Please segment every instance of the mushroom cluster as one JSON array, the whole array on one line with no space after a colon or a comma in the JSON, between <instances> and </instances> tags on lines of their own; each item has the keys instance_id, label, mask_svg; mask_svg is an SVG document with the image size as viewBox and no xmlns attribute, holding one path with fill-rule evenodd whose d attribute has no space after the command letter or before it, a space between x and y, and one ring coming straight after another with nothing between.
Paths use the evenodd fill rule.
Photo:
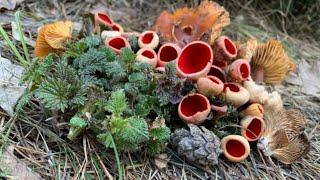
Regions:
<instances>
[{"instance_id":1,"label":"mushroom cluster","mask_svg":"<svg viewBox=\"0 0 320 180\"><path fill-rule=\"evenodd\" d=\"M240 44L232 41L229 37L220 35L221 29L229 23L228 13L222 8L213 2L205 1L197 8L192 10L188 8L177 10L174 14L170 14L166 11L159 16L156 23L156 31L149 30L141 33L126 33L119 24L113 22L107 14L99 12L95 14L95 24L106 26L108 30L100 32L106 46L112 49L116 54L120 53L121 48L130 47L128 35L134 35L137 39L136 61L144 62L149 64L160 73L165 71L165 65L170 62L174 62L178 78L189 80L196 87L196 91L191 92L182 98L178 105L178 116L184 123L198 125L206 121L218 122L220 118L227 114L230 106L235 111L239 111L238 124L241 130L239 134L228 135L221 140L221 147L226 158L233 162L240 162L246 159L250 152L250 143L259 141L266 129L265 114L284 111L281 97L276 91L269 93L263 85L259 85L255 81L265 81L265 83L275 84L280 83L288 72L294 69L294 64L285 53L279 41L271 40L264 44L259 44L254 40L250 40L246 43ZM223 103L213 103L212 97L223 99ZM207 33L212 33L210 38L205 38ZM210 20L205 23L203 16ZM200 13L205 9L208 14Z\"/></svg>"}]
</instances>

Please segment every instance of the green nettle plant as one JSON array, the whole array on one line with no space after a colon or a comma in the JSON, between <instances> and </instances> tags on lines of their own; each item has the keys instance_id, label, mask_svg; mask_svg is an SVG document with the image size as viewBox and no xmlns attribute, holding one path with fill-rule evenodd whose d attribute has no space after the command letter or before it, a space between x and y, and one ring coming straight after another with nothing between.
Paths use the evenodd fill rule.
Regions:
<instances>
[{"instance_id":1,"label":"green nettle plant","mask_svg":"<svg viewBox=\"0 0 320 180\"><path fill-rule=\"evenodd\" d=\"M183 82L177 77L174 72L163 74L156 73L150 65L145 63L140 63L135 60L135 53L129 48L122 48L119 57L110 49L103 45L99 36L90 36L82 39L76 42L70 42L67 47L66 51L62 55L50 54L41 61L34 61L27 70L22 80L32 82L32 87L21 100L19 107L23 107L23 102L27 102L29 97L33 95L38 98L45 109L49 112L61 114L64 118L69 118L70 129L68 135L69 140L74 140L80 137L84 133L92 133L106 148L113 148L120 151L133 151L145 149L151 155L155 155L161 153L170 137L170 129L165 125L163 117L168 116L174 109L171 108L169 100L175 92L169 93L164 93L160 86L167 82L173 86L170 88L180 87L176 91L182 88ZM168 64L167 69L174 70L174 64ZM131 44L138 42L132 38Z\"/></svg>"}]
</instances>

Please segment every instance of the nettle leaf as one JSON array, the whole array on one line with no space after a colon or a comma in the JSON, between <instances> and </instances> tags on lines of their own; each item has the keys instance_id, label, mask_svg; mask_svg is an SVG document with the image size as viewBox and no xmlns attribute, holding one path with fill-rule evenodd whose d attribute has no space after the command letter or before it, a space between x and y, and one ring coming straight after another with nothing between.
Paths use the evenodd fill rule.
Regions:
<instances>
[{"instance_id":1,"label":"nettle leaf","mask_svg":"<svg viewBox=\"0 0 320 180\"><path fill-rule=\"evenodd\" d=\"M157 102L157 101L156 97L148 95L139 95L136 100L137 102L135 106L134 107L135 112L136 116L142 117L146 117L150 112L150 111L154 109L154 107Z\"/></svg>"},{"instance_id":2,"label":"nettle leaf","mask_svg":"<svg viewBox=\"0 0 320 180\"><path fill-rule=\"evenodd\" d=\"M158 127L160 128L155 128L151 129L150 133L151 137L153 140L157 140L163 142L165 142L169 140L170 136L170 129L167 127Z\"/></svg>"},{"instance_id":3,"label":"nettle leaf","mask_svg":"<svg viewBox=\"0 0 320 180\"><path fill-rule=\"evenodd\" d=\"M79 42L84 42L88 48L98 47L101 43L101 39L100 36L96 35L94 35L92 36L86 37L80 40Z\"/></svg>"},{"instance_id":4,"label":"nettle leaf","mask_svg":"<svg viewBox=\"0 0 320 180\"><path fill-rule=\"evenodd\" d=\"M123 90L119 90L117 91L112 93L110 98L106 107L108 111L112 112L115 117L120 117L121 115L125 110L128 106L127 104L127 100L125 96L125 94Z\"/></svg>"},{"instance_id":5,"label":"nettle leaf","mask_svg":"<svg viewBox=\"0 0 320 180\"><path fill-rule=\"evenodd\" d=\"M122 64L118 61L111 61L113 62L108 62L105 66L105 70L106 74L111 75L114 77L125 77L126 75L126 71Z\"/></svg>"},{"instance_id":6,"label":"nettle leaf","mask_svg":"<svg viewBox=\"0 0 320 180\"><path fill-rule=\"evenodd\" d=\"M120 54L120 61L122 61L125 65L128 71L129 69L129 72L132 68L135 62L136 55L135 54L131 49L132 48L122 48Z\"/></svg>"},{"instance_id":7,"label":"nettle leaf","mask_svg":"<svg viewBox=\"0 0 320 180\"><path fill-rule=\"evenodd\" d=\"M105 146L110 148L114 148L113 143L113 138L111 133L109 132L105 132L107 133L99 134L97 137Z\"/></svg>"},{"instance_id":8,"label":"nettle leaf","mask_svg":"<svg viewBox=\"0 0 320 180\"><path fill-rule=\"evenodd\" d=\"M41 84L36 92L36 95L41 101L45 106L47 108L54 110L61 110L63 113L65 109L68 108L68 100L69 100L68 96L70 91L71 85L65 80L49 78L41 83Z\"/></svg>"},{"instance_id":9,"label":"nettle leaf","mask_svg":"<svg viewBox=\"0 0 320 180\"><path fill-rule=\"evenodd\" d=\"M70 125L73 127L78 127L83 128L87 126L87 123L84 119L77 116L73 116L75 117L72 117L70 121Z\"/></svg>"}]
</instances>

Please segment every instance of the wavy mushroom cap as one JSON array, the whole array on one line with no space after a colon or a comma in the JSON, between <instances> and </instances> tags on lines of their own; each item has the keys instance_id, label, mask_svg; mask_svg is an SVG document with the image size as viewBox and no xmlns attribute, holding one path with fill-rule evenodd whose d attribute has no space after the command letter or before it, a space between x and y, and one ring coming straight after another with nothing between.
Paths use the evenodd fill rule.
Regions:
<instances>
[{"instance_id":1,"label":"wavy mushroom cap","mask_svg":"<svg viewBox=\"0 0 320 180\"><path fill-rule=\"evenodd\" d=\"M224 27L230 24L229 14L223 7L216 3L211 1L202 1L198 7L192 8L182 8L178 9L172 14L167 11L163 11L157 19L156 22L156 29L159 34L164 41L174 42L175 43L182 47L193 41L201 40L206 41L210 44L212 44L220 34ZM209 38L204 35L209 34Z\"/></svg>"},{"instance_id":2,"label":"wavy mushroom cap","mask_svg":"<svg viewBox=\"0 0 320 180\"><path fill-rule=\"evenodd\" d=\"M41 58L45 57L46 56L50 53L52 52L56 52L60 50L64 50L65 48L66 43L72 36L72 29L73 23L70 21L59 21L49 24L47 24L40 28L36 41L35 52L36 57Z\"/></svg>"}]
</instances>

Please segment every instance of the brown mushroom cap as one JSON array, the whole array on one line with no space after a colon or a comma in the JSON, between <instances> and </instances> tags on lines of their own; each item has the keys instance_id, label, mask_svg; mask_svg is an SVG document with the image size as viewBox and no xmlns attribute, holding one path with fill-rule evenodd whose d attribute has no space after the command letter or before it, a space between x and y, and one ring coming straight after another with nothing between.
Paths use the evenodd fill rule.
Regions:
<instances>
[{"instance_id":1,"label":"brown mushroom cap","mask_svg":"<svg viewBox=\"0 0 320 180\"><path fill-rule=\"evenodd\" d=\"M198 7L194 8L184 8L178 9L172 14L167 11L163 11L157 19L156 22L156 30L162 39L163 41L167 41L174 42L178 44L182 47L191 42L197 40L202 40L206 41L210 44L212 44L216 38L221 34L222 28L230 24L229 13L222 7L215 2L207 1L203 1Z\"/></svg>"},{"instance_id":2,"label":"brown mushroom cap","mask_svg":"<svg viewBox=\"0 0 320 180\"><path fill-rule=\"evenodd\" d=\"M35 54L37 58L42 58L48 55L49 53L53 52L57 52L64 49L65 47L65 42L69 39L71 38L72 28L73 23L70 21L59 21L49 24L47 24L40 28L36 42L35 50Z\"/></svg>"},{"instance_id":3,"label":"brown mushroom cap","mask_svg":"<svg viewBox=\"0 0 320 180\"><path fill-rule=\"evenodd\" d=\"M280 42L276 40L270 40L265 43L261 44L259 44L254 54L250 63L252 68L252 77L256 80L260 78L256 76L264 76L259 80L263 80L266 83L274 85L277 84L281 83L289 72L294 70L295 69L295 65L293 61L288 57Z\"/></svg>"}]
</instances>

